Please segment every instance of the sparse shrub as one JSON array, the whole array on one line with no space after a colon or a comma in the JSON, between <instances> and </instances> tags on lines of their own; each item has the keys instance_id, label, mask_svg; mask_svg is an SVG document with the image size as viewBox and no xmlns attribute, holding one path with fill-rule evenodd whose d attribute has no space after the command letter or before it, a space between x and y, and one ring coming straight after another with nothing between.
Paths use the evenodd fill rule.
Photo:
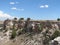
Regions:
<instances>
[{"instance_id":1,"label":"sparse shrub","mask_svg":"<svg viewBox=\"0 0 60 45\"><path fill-rule=\"evenodd\" d=\"M60 18L58 18L57 21L60 21Z\"/></svg>"},{"instance_id":2,"label":"sparse shrub","mask_svg":"<svg viewBox=\"0 0 60 45\"><path fill-rule=\"evenodd\" d=\"M17 34L18 36L24 32L24 30L23 29L19 29L17 33L19 34Z\"/></svg>"},{"instance_id":3,"label":"sparse shrub","mask_svg":"<svg viewBox=\"0 0 60 45\"><path fill-rule=\"evenodd\" d=\"M43 41L43 45L48 45L49 43L49 41L50 39L46 37L45 38Z\"/></svg>"},{"instance_id":4,"label":"sparse shrub","mask_svg":"<svg viewBox=\"0 0 60 45\"><path fill-rule=\"evenodd\" d=\"M41 32L43 30L42 25L41 23L38 27L40 28L37 29Z\"/></svg>"},{"instance_id":5,"label":"sparse shrub","mask_svg":"<svg viewBox=\"0 0 60 45\"><path fill-rule=\"evenodd\" d=\"M57 37L60 36L60 32L56 30L52 36L51 39L52 40Z\"/></svg>"},{"instance_id":6,"label":"sparse shrub","mask_svg":"<svg viewBox=\"0 0 60 45\"><path fill-rule=\"evenodd\" d=\"M16 32L15 28L12 32L11 39L14 39L16 36Z\"/></svg>"}]
</instances>

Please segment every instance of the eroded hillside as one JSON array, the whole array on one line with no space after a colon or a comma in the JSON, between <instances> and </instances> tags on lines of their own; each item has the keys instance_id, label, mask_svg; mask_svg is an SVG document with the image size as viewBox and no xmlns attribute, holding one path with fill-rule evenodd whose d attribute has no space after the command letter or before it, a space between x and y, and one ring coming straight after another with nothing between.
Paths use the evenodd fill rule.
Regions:
<instances>
[{"instance_id":1,"label":"eroded hillside","mask_svg":"<svg viewBox=\"0 0 60 45\"><path fill-rule=\"evenodd\" d=\"M27 19L27 21L25 21L22 19L21 18L18 22L17 19L12 20L14 21L9 20L5 20L3 24L3 26L0 30L0 44L3 45L49 45L49 42L55 38L59 36L60 36L60 21L30 21L30 19Z\"/></svg>"}]
</instances>

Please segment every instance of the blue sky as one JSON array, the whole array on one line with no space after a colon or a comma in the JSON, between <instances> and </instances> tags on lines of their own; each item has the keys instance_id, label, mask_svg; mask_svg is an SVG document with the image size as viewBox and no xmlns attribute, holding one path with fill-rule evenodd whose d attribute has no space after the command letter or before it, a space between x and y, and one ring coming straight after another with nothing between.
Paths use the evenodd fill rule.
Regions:
<instances>
[{"instance_id":1,"label":"blue sky","mask_svg":"<svg viewBox=\"0 0 60 45\"><path fill-rule=\"evenodd\" d=\"M21 18L22 17L26 19L26 18L30 17L31 19L40 20L57 20L55 19L60 18L60 7L59 3L60 5L60 0L0 0L0 20L8 18L11 18L16 17Z\"/></svg>"}]
</instances>

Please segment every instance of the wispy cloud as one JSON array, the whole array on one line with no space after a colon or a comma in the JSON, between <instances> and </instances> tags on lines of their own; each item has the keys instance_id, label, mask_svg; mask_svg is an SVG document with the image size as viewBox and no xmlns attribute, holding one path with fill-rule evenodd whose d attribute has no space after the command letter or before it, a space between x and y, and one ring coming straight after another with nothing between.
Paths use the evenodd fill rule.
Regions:
<instances>
[{"instance_id":1,"label":"wispy cloud","mask_svg":"<svg viewBox=\"0 0 60 45\"><path fill-rule=\"evenodd\" d=\"M14 17L8 14L3 12L4 11L0 11L0 18L14 18Z\"/></svg>"},{"instance_id":2,"label":"wispy cloud","mask_svg":"<svg viewBox=\"0 0 60 45\"><path fill-rule=\"evenodd\" d=\"M14 10L20 11L24 11L24 9L22 8L18 8L13 6L11 9ZM18 4L20 3L18 2L10 2L11 5Z\"/></svg>"},{"instance_id":3,"label":"wispy cloud","mask_svg":"<svg viewBox=\"0 0 60 45\"><path fill-rule=\"evenodd\" d=\"M24 9L23 8L19 8L13 7L10 9L20 11L24 11Z\"/></svg>"},{"instance_id":4,"label":"wispy cloud","mask_svg":"<svg viewBox=\"0 0 60 45\"><path fill-rule=\"evenodd\" d=\"M16 3L14 2L10 2L10 4L14 5Z\"/></svg>"},{"instance_id":5,"label":"wispy cloud","mask_svg":"<svg viewBox=\"0 0 60 45\"><path fill-rule=\"evenodd\" d=\"M24 10L23 8L21 8L17 10L21 11L25 11Z\"/></svg>"},{"instance_id":6,"label":"wispy cloud","mask_svg":"<svg viewBox=\"0 0 60 45\"><path fill-rule=\"evenodd\" d=\"M40 8L48 8L50 6L46 5L41 5Z\"/></svg>"},{"instance_id":7,"label":"wispy cloud","mask_svg":"<svg viewBox=\"0 0 60 45\"><path fill-rule=\"evenodd\" d=\"M44 5L41 5L40 8L44 8Z\"/></svg>"},{"instance_id":8,"label":"wispy cloud","mask_svg":"<svg viewBox=\"0 0 60 45\"><path fill-rule=\"evenodd\" d=\"M13 10L17 10L17 8L15 7L10 8Z\"/></svg>"},{"instance_id":9,"label":"wispy cloud","mask_svg":"<svg viewBox=\"0 0 60 45\"><path fill-rule=\"evenodd\" d=\"M48 8L48 5L45 5L45 8Z\"/></svg>"},{"instance_id":10,"label":"wispy cloud","mask_svg":"<svg viewBox=\"0 0 60 45\"><path fill-rule=\"evenodd\" d=\"M11 5L18 4L20 2L10 2Z\"/></svg>"}]
</instances>

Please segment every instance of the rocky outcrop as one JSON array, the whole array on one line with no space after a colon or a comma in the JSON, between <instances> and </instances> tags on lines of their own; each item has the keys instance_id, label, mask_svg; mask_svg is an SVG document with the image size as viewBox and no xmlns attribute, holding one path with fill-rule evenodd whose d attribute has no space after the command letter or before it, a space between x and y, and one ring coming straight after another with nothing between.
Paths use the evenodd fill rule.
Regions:
<instances>
[{"instance_id":1,"label":"rocky outcrop","mask_svg":"<svg viewBox=\"0 0 60 45\"><path fill-rule=\"evenodd\" d=\"M33 24L33 23L28 23L27 30L29 29L30 30L21 34L19 36L18 35L14 39L11 40L9 36L12 36L10 35L11 34L12 30L9 28L13 26L11 24L14 24L11 21L8 23L8 25L6 24L6 28L8 28L7 31L5 33L4 30L2 32L0 32L1 34L0 34L0 43L1 45L48 45L49 41L52 41L50 39L56 30L60 32L59 28L60 28L59 25L58 25L60 22L56 22L54 23L54 22L49 22L49 21L48 22L39 22L39 24L36 22L34 23L34 25L33 25L33 31L31 31L31 29L29 29L30 28L31 24ZM23 32L22 30L23 30L23 28L24 26L22 26L22 28L20 27L19 29L17 29L18 28L18 23L17 23L14 26L16 30L17 35L19 31L22 31ZM39 25L39 29L38 29L38 25ZM38 30L41 29L41 31ZM36 25L36 24L38 24ZM35 28L35 27L37 27ZM24 29L26 29L24 28ZM24 25L24 24L23 24ZM41 24L41 25L40 24ZM19 25L20 26L20 25ZM42 28L42 29L41 28Z\"/></svg>"}]
</instances>

